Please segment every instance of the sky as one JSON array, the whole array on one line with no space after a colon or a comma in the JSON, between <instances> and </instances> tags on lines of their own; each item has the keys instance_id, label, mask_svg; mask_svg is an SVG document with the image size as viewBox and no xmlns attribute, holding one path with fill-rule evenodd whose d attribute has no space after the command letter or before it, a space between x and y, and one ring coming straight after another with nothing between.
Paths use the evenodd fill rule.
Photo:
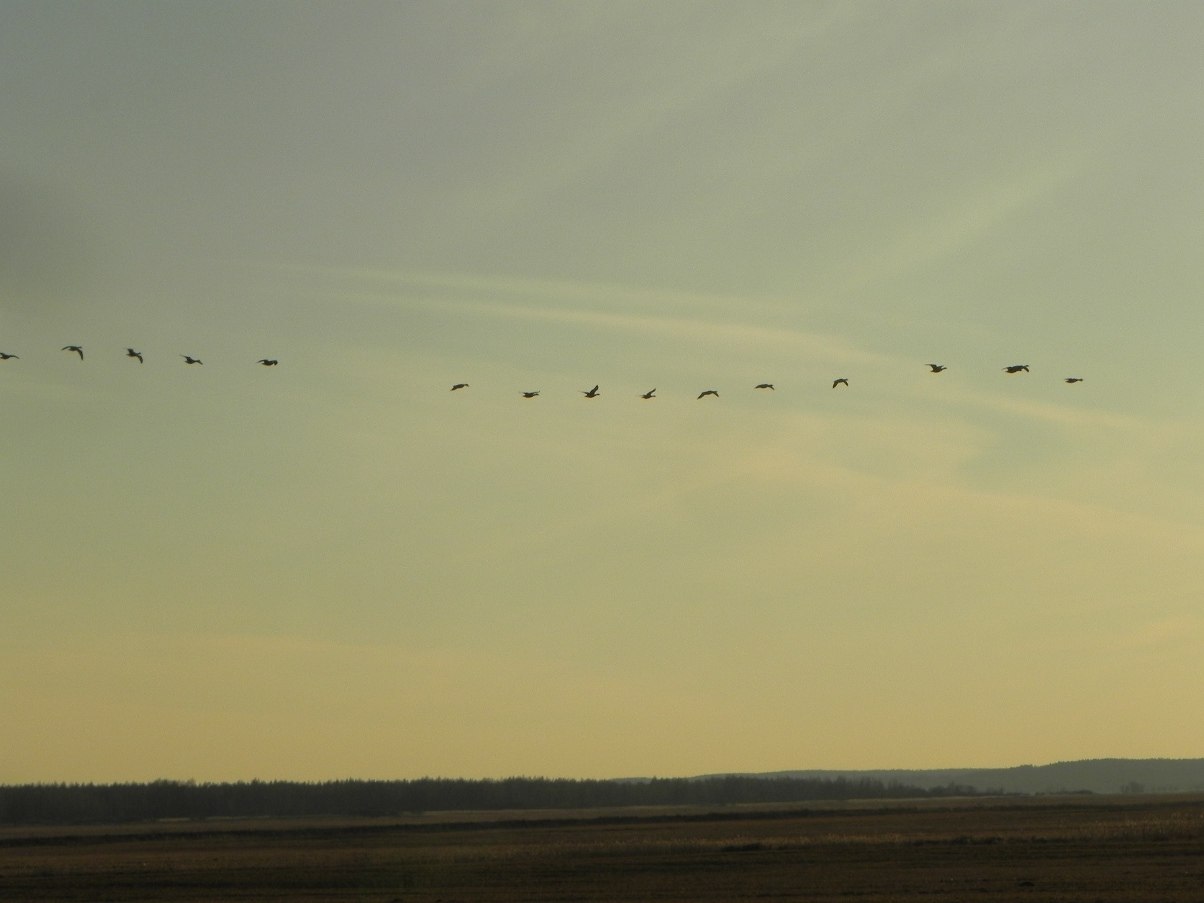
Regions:
<instances>
[{"instance_id":1,"label":"sky","mask_svg":"<svg viewBox=\"0 0 1204 903\"><path fill-rule=\"evenodd\" d=\"M231 2L0 0L0 352L0 491L0 783L539 776L594 778L804 769L998 767L1085 758L1204 756L1198 693L1204 681L1204 381L1199 378L1204 278L1204 6L1198 3L900 0L821 2Z\"/></svg>"}]
</instances>

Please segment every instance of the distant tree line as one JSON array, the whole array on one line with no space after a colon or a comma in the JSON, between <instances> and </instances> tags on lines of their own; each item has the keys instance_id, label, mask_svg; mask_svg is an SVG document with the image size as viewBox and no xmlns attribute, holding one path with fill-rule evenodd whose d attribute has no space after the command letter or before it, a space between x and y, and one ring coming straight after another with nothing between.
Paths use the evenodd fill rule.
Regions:
<instances>
[{"instance_id":1,"label":"distant tree line","mask_svg":"<svg viewBox=\"0 0 1204 903\"><path fill-rule=\"evenodd\" d=\"M944 796L972 793L972 788L957 786L929 789L874 780L775 778L748 776L722 776L703 778L656 778L645 780L585 780L520 777L492 780L429 778L393 781L347 780L315 783L275 781L225 783L161 780L148 783L98 784L41 784L0 786L0 824L101 823L165 819L236 817L393 816L431 811L529 809L571 809L634 806L714 805Z\"/></svg>"}]
</instances>

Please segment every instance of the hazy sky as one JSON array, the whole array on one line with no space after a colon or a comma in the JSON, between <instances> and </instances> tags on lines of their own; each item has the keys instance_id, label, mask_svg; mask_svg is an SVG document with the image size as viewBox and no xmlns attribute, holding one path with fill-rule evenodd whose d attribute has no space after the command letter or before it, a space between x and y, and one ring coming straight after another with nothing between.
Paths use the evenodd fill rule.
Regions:
<instances>
[{"instance_id":1,"label":"hazy sky","mask_svg":"<svg viewBox=\"0 0 1204 903\"><path fill-rule=\"evenodd\" d=\"M1203 755L1204 615L1204 254L1204 4L1185 2L280 2L0 2L0 350L20 357L0 362L0 715L5 725L0 782L535 775L601 777L809 768L1000 766L1089 757Z\"/></svg>"}]
</instances>

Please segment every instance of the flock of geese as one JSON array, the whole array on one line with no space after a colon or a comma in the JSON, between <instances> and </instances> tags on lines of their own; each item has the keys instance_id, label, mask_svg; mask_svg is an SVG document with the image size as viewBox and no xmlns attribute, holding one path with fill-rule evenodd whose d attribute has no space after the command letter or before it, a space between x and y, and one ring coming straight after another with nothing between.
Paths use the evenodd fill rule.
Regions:
<instances>
[{"instance_id":1,"label":"flock of geese","mask_svg":"<svg viewBox=\"0 0 1204 903\"><path fill-rule=\"evenodd\" d=\"M1010 375L1030 372L1028 364L1012 364L1002 368L1003 373ZM62 346L61 351L75 353L82 362L85 357L82 345L71 344ZM127 347L125 356L137 360L139 364L144 363L144 354L132 347ZM178 354L186 365L203 365L203 360L187 354ZM579 390L585 398L596 398L601 394L599 384L588 390ZM255 362L265 367L273 367L279 364L279 359L264 357ZM705 389L698 394L697 399L712 397L719 398L719 392L715 389ZM831 388L849 387L849 378L839 377L832 381ZM938 374L948 369L946 365L935 363L928 363L931 374ZM540 389L520 392L522 398L532 399L541 395ZM0 351L0 361L19 360L19 355ZM758 390L775 390L775 384L763 381L753 387ZM657 398L655 387L637 396L645 400ZM1065 383L1072 384L1083 382L1083 377L1072 376L1063 378ZM452 392L471 387L466 381L451 385Z\"/></svg>"},{"instance_id":2,"label":"flock of geese","mask_svg":"<svg viewBox=\"0 0 1204 903\"><path fill-rule=\"evenodd\" d=\"M1012 364L1001 369L1007 374L1026 373L1030 372L1028 364ZM586 398L595 398L601 394L599 384L588 390L578 390ZM697 400L709 397L720 397L717 389L705 389L697 395ZM835 389L841 386L849 388L849 379L845 377L838 377L832 381L831 388ZM935 363L928 363L931 374L938 374L948 369L946 365ZM646 400L656 398L657 389L653 388L637 396ZM775 390L774 383L762 382L752 388L759 390ZM540 396L540 390L521 391L521 396L528 399ZM470 384L462 382L451 385L450 392L469 388ZM1083 383L1084 377L1065 377L1063 381L1068 384Z\"/></svg>"},{"instance_id":3,"label":"flock of geese","mask_svg":"<svg viewBox=\"0 0 1204 903\"><path fill-rule=\"evenodd\" d=\"M61 350L77 354L82 362L85 358L84 351L82 345L72 344L63 346ZM136 360L141 364L145 362L143 353L131 347L127 347L125 356ZM179 354L186 365L204 365L203 361L198 358L185 354ZM268 367L279 365L278 359L263 358L255 362ZM20 356L12 353L0 352L0 361L19 360Z\"/></svg>"}]
</instances>

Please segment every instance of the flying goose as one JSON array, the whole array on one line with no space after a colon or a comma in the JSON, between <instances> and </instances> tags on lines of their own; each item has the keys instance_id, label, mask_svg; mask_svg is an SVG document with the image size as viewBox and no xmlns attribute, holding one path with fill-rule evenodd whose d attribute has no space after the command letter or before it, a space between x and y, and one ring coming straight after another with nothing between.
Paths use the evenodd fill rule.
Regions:
<instances>
[{"instance_id":1,"label":"flying goose","mask_svg":"<svg viewBox=\"0 0 1204 903\"><path fill-rule=\"evenodd\" d=\"M137 351L132 348L127 348L126 356L132 358L136 358L140 364L144 362L142 353Z\"/></svg>"},{"instance_id":2,"label":"flying goose","mask_svg":"<svg viewBox=\"0 0 1204 903\"><path fill-rule=\"evenodd\" d=\"M718 391L713 389L709 390L706 390L700 393L696 398L701 399L707 396L713 396L717 398L719 397Z\"/></svg>"},{"instance_id":3,"label":"flying goose","mask_svg":"<svg viewBox=\"0 0 1204 903\"><path fill-rule=\"evenodd\" d=\"M764 389L775 390L775 385L768 383L762 383L755 386L754 388L759 389Z\"/></svg>"},{"instance_id":4,"label":"flying goose","mask_svg":"<svg viewBox=\"0 0 1204 903\"><path fill-rule=\"evenodd\" d=\"M948 368L944 365L933 363L927 364L930 368L930 372L935 373L940 373Z\"/></svg>"},{"instance_id":5,"label":"flying goose","mask_svg":"<svg viewBox=\"0 0 1204 903\"><path fill-rule=\"evenodd\" d=\"M75 345L62 346L64 347L60 350L76 352L79 356L81 361L84 359L84 355L82 347L83 346Z\"/></svg>"},{"instance_id":6,"label":"flying goose","mask_svg":"<svg viewBox=\"0 0 1204 903\"><path fill-rule=\"evenodd\" d=\"M832 388L834 389L839 385L843 384L845 387L849 387L848 378L836 378L832 384Z\"/></svg>"},{"instance_id":7,"label":"flying goose","mask_svg":"<svg viewBox=\"0 0 1204 903\"><path fill-rule=\"evenodd\" d=\"M645 393L643 393L639 396L644 399L651 399L655 397L656 388L653 388Z\"/></svg>"},{"instance_id":8,"label":"flying goose","mask_svg":"<svg viewBox=\"0 0 1204 903\"><path fill-rule=\"evenodd\" d=\"M256 362L266 367L269 367L278 365L278 359L268 359L260 359Z\"/></svg>"},{"instance_id":9,"label":"flying goose","mask_svg":"<svg viewBox=\"0 0 1204 903\"><path fill-rule=\"evenodd\" d=\"M532 398L540 395L539 389L534 391L524 391L521 393L523 398Z\"/></svg>"},{"instance_id":10,"label":"flying goose","mask_svg":"<svg viewBox=\"0 0 1204 903\"><path fill-rule=\"evenodd\" d=\"M181 357L184 358L185 363L189 365L195 364L199 364L203 365L203 361L185 354L180 354Z\"/></svg>"},{"instance_id":11,"label":"flying goose","mask_svg":"<svg viewBox=\"0 0 1204 903\"><path fill-rule=\"evenodd\" d=\"M1009 374L1014 374L1021 371L1029 372L1029 366L1025 364L1026 365L1010 365L1003 368L1003 371Z\"/></svg>"},{"instance_id":12,"label":"flying goose","mask_svg":"<svg viewBox=\"0 0 1204 903\"><path fill-rule=\"evenodd\" d=\"M582 394L587 398L592 398L596 397L600 394L598 385L596 385L590 390L586 391L582 390Z\"/></svg>"},{"instance_id":13,"label":"flying goose","mask_svg":"<svg viewBox=\"0 0 1204 903\"><path fill-rule=\"evenodd\" d=\"M454 391L469 387L469 384L465 383L457 383L451 387L450 391Z\"/></svg>"},{"instance_id":14,"label":"flying goose","mask_svg":"<svg viewBox=\"0 0 1204 903\"><path fill-rule=\"evenodd\" d=\"M1068 377L1063 380L1068 384L1079 383L1083 381L1083 378L1079 377Z\"/></svg>"},{"instance_id":15,"label":"flying goose","mask_svg":"<svg viewBox=\"0 0 1204 903\"><path fill-rule=\"evenodd\" d=\"M8 353L0 352L0 360L19 359L18 355Z\"/></svg>"}]
</instances>

